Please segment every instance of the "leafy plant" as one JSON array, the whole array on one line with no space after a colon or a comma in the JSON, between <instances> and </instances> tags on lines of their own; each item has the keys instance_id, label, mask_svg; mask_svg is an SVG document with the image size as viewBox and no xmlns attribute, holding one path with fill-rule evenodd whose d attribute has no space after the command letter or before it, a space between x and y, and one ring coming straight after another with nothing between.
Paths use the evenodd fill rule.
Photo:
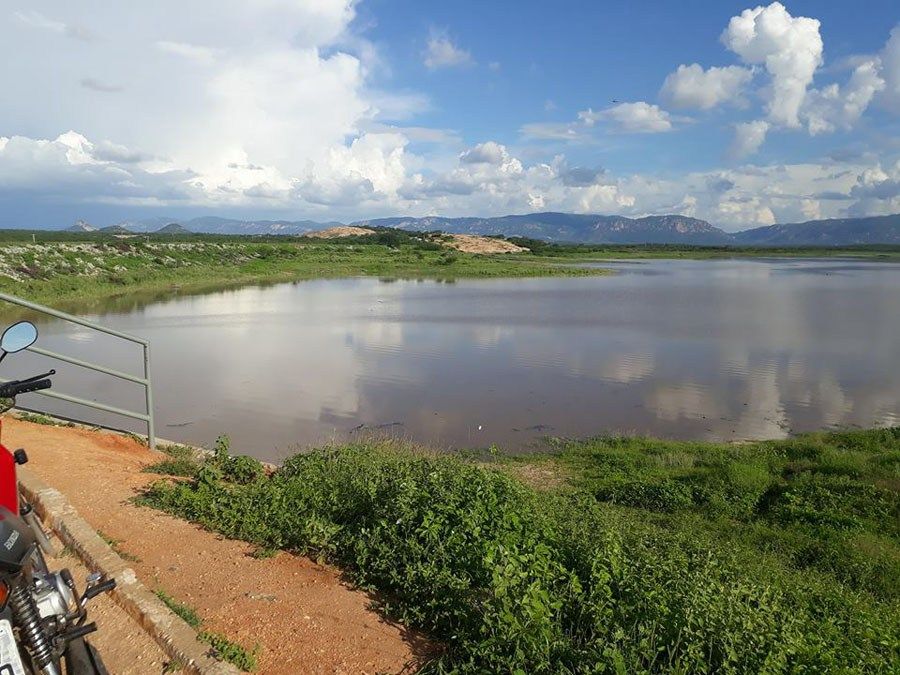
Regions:
<instances>
[{"instance_id":1,"label":"leafy plant","mask_svg":"<svg viewBox=\"0 0 900 675\"><path fill-rule=\"evenodd\" d=\"M224 453L208 462L191 482L158 482L143 501L264 549L284 549L334 561L363 587L379 590L385 612L435 636L447 649L425 669L437 672L864 672L889 671L896 663L900 628L894 531L895 491L853 485L896 474L879 459L895 450L900 434L894 431L867 440L851 436L817 436L789 442L734 446L671 443L644 439L603 439L561 446L553 460L570 466L575 487L537 493L504 472L462 458L406 452L388 444L355 445L318 450L289 458L277 472L240 483L224 476ZM834 452L862 452L865 481L818 471ZM804 513L817 504L860 521L855 529L810 523ZM780 511L781 495L770 490L786 482L799 498L799 510ZM783 478L784 468L802 455L813 463L801 472L826 478ZM843 553L850 535L869 548L851 559ZM814 541L826 542L818 560L805 559L802 550ZM856 583L849 578L854 564L865 572Z\"/></svg>"},{"instance_id":2,"label":"leafy plant","mask_svg":"<svg viewBox=\"0 0 900 675\"><path fill-rule=\"evenodd\" d=\"M196 610L189 606L176 600L170 595L161 589L157 589L155 594L168 608L193 628L196 629L201 625L201 620Z\"/></svg>"},{"instance_id":3,"label":"leafy plant","mask_svg":"<svg viewBox=\"0 0 900 675\"><path fill-rule=\"evenodd\" d=\"M230 663L242 671L251 672L257 670L259 649L258 644L251 652L240 645L229 640L224 636L218 633L206 631L201 631L198 636L201 641L210 645L216 658Z\"/></svg>"},{"instance_id":4,"label":"leafy plant","mask_svg":"<svg viewBox=\"0 0 900 675\"><path fill-rule=\"evenodd\" d=\"M159 448L168 458L144 467L143 471L149 473L155 473L172 476L193 477L199 469L201 462L197 455L197 451L187 446L179 445L167 445Z\"/></svg>"}]
</instances>

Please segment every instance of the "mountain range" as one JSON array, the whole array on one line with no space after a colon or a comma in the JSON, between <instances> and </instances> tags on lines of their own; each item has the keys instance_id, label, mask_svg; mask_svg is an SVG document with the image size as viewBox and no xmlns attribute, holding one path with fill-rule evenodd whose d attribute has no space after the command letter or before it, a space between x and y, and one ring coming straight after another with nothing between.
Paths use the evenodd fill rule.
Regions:
<instances>
[{"instance_id":1,"label":"mountain range","mask_svg":"<svg viewBox=\"0 0 900 675\"><path fill-rule=\"evenodd\" d=\"M900 214L885 216L823 220L765 226L734 233L727 232L703 220L679 215L633 217L545 212L485 218L472 217L452 218L433 216L418 218L398 217L356 221L349 225L364 227L390 227L422 231L440 231L459 234L518 236L550 241L581 243L717 245L722 246L837 246L883 244L900 244ZM168 218L124 221L102 231L182 233L186 231L201 233L262 235L301 235L312 231L344 225L338 222L261 220L252 221L207 216L184 221ZM86 223L80 221L68 230L84 232L94 230Z\"/></svg>"}]
</instances>

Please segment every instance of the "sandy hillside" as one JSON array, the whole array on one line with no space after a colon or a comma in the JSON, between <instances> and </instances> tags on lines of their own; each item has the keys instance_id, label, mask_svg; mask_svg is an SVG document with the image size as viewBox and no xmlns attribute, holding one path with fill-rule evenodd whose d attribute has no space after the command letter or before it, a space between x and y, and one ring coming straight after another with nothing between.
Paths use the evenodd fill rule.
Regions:
<instances>
[{"instance_id":1,"label":"sandy hillside","mask_svg":"<svg viewBox=\"0 0 900 675\"><path fill-rule=\"evenodd\" d=\"M338 226L307 233L304 236L324 239L375 234L374 230L366 228L349 226Z\"/></svg>"},{"instance_id":2,"label":"sandy hillside","mask_svg":"<svg viewBox=\"0 0 900 675\"><path fill-rule=\"evenodd\" d=\"M510 253L527 252L529 249L519 246L508 241L483 236L455 234L451 236L450 240L446 242L447 246L463 252L488 254L495 253Z\"/></svg>"}]
</instances>

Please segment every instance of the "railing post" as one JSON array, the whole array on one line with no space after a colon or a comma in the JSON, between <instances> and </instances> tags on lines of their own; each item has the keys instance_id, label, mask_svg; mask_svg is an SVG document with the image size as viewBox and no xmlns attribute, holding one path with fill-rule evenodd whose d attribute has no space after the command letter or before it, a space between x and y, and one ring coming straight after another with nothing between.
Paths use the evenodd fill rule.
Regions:
<instances>
[{"instance_id":1,"label":"railing post","mask_svg":"<svg viewBox=\"0 0 900 675\"><path fill-rule=\"evenodd\" d=\"M146 381L145 387L147 412L148 418L148 444L151 449L156 450L155 423L155 419L153 407L152 385L150 375L150 365L149 344L145 343L143 346L144 366L144 378Z\"/></svg>"}]
</instances>

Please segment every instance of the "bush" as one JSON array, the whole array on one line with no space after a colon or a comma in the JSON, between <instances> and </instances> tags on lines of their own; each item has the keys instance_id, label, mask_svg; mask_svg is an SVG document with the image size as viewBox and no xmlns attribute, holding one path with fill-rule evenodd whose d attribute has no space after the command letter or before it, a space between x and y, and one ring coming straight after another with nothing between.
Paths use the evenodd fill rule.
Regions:
<instances>
[{"instance_id":1,"label":"bush","mask_svg":"<svg viewBox=\"0 0 900 675\"><path fill-rule=\"evenodd\" d=\"M229 451L230 443L227 436L220 436L216 442L212 459L207 463L209 467L215 469L214 478L223 480L241 485L246 485L257 481L265 475L265 470L262 464L256 459L246 456L230 456Z\"/></svg>"},{"instance_id":2,"label":"bush","mask_svg":"<svg viewBox=\"0 0 900 675\"><path fill-rule=\"evenodd\" d=\"M191 477L195 476L200 466L200 462L194 449L190 447L181 445L171 445L158 448L168 457L159 462L145 467L144 472L155 473L172 476Z\"/></svg>"},{"instance_id":3,"label":"bush","mask_svg":"<svg viewBox=\"0 0 900 675\"><path fill-rule=\"evenodd\" d=\"M436 263L440 265L451 265L457 262L459 258L457 255L448 251L439 256Z\"/></svg>"},{"instance_id":4,"label":"bush","mask_svg":"<svg viewBox=\"0 0 900 675\"><path fill-rule=\"evenodd\" d=\"M439 672L678 672L889 671L895 663L900 608L846 588L832 577L792 570L778 559L731 540L720 545L715 531L672 520L661 527L635 516L636 510L607 505L584 493L537 493L504 473L455 458L412 455L381 446L362 446L316 451L289 459L274 475L242 484L226 480L213 461L190 483L157 483L146 496L147 502L263 548L281 548L326 558L342 565L360 585L380 591L385 611L411 625L429 632L446 645L446 652L426 669ZM622 493L651 506L680 507L698 502L684 481L622 483Z\"/></svg>"}]
</instances>

